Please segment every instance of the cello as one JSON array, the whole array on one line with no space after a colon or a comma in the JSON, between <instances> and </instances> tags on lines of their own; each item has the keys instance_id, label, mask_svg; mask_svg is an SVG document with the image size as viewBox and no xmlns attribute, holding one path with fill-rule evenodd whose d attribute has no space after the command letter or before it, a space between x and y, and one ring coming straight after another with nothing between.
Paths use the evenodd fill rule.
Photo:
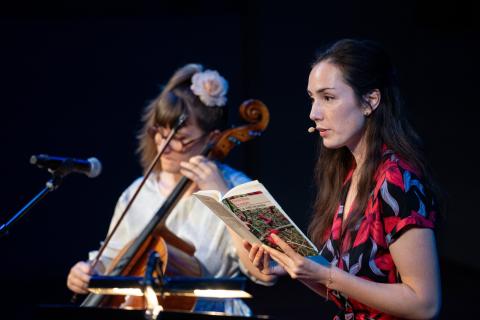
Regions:
<instances>
[{"instance_id":1,"label":"cello","mask_svg":"<svg viewBox=\"0 0 480 320\"><path fill-rule=\"evenodd\" d=\"M194 246L181 239L166 228L165 221L182 197L191 186L193 182L186 177L182 177L168 197L139 235L122 249L109 266L104 275L113 276L142 276L145 272L148 256L153 250L159 253L162 269L162 274L169 276L178 275L186 276L201 277L201 266L194 256L195 250ZM269 113L267 107L258 100L247 100L241 104L239 111L240 117L249 124L225 130L214 141L210 141L202 152L203 155L216 160L221 160L225 158L234 146L246 142L260 135L267 127L269 120ZM123 296L102 295L90 293L83 302L82 307L107 307L114 308L127 307L133 309L143 309L147 306L144 297L130 297L127 303ZM192 297L182 296L159 297L159 304L166 310L175 310L190 311L194 307L196 299ZM102 251L101 249L93 265L97 262ZM154 162L150 168L154 168ZM110 234L106 241L112 236Z\"/></svg>"}]
</instances>

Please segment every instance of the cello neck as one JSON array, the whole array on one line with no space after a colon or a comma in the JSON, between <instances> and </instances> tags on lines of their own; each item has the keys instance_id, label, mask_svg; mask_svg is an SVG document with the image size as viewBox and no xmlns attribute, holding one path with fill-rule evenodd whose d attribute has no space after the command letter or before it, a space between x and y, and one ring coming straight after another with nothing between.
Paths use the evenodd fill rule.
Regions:
<instances>
[{"instance_id":1,"label":"cello neck","mask_svg":"<svg viewBox=\"0 0 480 320\"><path fill-rule=\"evenodd\" d=\"M159 232L164 225L166 220L186 191L191 186L192 181L183 175L182 177L168 197L139 235L131 245L113 269L110 269L109 275L113 276L122 275L125 269L135 255L141 248L144 243L151 235ZM209 153L212 147L212 143L208 143L205 147L201 154L205 156Z\"/></svg>"}]
</instances>

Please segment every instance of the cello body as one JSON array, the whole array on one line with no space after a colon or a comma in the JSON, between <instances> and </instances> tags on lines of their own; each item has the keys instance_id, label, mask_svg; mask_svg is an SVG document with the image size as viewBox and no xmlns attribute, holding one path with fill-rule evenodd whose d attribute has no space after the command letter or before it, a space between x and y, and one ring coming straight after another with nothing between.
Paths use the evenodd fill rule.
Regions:
<instances>
[{"instance_id":1,"label":"cello body","mask_svg":"<svg viewBox=\"0 0 480 320\"><path fill-rule=\"evenodd\" d=\"M161 261L163 274L170 276L179 276L202 277L202 268L200 262L194 257L195 247L181 239L167 229L165 223L167 217L191 185L191 181L185 177L183 177L161 207L142 231L139 236L121 250L106 270L105 275L114 276L144 276L149 254L153 251L158 252ZM240 116L250 124L224 131L211 146L206 149L205 155L218 160L223 159L234 146L252 139L259 135L267 127L269 120L268 110L264 104L257 100L247 100L240 107ZM97 307L146 309L146 302L143 297L127 297L121 296L88 294L81 306ZM182 296L159 297L159 304L166 310L174 310L191 311L195 304L195 298Z\"/></svg>"},{"instance_id":2,"label":"cello body","mask_svg":"<svg viewBox=\"0 0 480 320\"><path fill-rule=\"evenodd\" d=\"M195 250L192 246L176 236L164 226L162 231L153 234L145 240L140 249L136 253L132 260L136 263L130 263L124 273L130 276L144 276L148 258L148 253L155 251L159 254L163 274L167 276L174 276L181 275L193 277L202 277L202 269L198 260L193 255ZM119 307L133 309L146 309L146 302L143 297L130 296L126 298L123 296L104 296L97 307ZM196 300L194 297L182 296L168 296L162 297L158 296L159 303L166 310L179 310L188 311L194 308ZM114 271L114 266L118 265L119 261L129 247L127 245L112 262L110 267L106 270L106 274L112 274Z\"/></svg>"}]
</instances>

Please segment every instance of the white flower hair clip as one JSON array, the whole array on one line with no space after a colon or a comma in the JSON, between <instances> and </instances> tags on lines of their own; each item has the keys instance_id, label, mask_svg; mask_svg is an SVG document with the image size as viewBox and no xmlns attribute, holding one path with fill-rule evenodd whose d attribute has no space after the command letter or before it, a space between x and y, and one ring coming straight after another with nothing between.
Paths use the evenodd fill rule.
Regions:
<instances>
[{"instance_id":1,"label":"white flower hair clip","mask_svg":"<svg viewBox=\"0 0 480 320\"><path fill-rule=\"evenodd\" d=\"M227 100L226 94L228 90L228 82L216 71L210 70L206 70L202 72L198 72L193 75L191 79L192 83L190 87L193 93L198 96L201 101L207 106L212 107L221 107L225 105Z\"/></svg>"}]
</instances>

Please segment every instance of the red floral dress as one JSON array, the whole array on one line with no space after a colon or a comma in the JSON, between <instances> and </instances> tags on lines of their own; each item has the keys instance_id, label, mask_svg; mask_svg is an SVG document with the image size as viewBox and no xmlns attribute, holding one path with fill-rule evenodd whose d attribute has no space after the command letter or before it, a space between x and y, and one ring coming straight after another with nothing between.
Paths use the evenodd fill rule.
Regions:
<instances>
[{"instance_id":1,"label":"red floral dress","mask_svg":"<svg viewBox=\"0 0 480 320\"><path fill-rule=\"evenodd\" d=\"M328 239L319 253L334 265L345 271L362 278L381 283L397 283L401 282L388 247L404 232L410 228L434 228L436 212L433 200L425 189L416 170L400 159L392 152L387 150L384 154L385 159L377 171L375 187L368 201L364 216L355 227L353 233L342 235L343 209L350 183L353 170L347 177L342 190L341 200ZM358 320L375 319L383 320L396 318L376 310L347 297L336 291L331 291L329 296L343 311L333 319L354 319Z\"/></svg>"}]
</instances>

